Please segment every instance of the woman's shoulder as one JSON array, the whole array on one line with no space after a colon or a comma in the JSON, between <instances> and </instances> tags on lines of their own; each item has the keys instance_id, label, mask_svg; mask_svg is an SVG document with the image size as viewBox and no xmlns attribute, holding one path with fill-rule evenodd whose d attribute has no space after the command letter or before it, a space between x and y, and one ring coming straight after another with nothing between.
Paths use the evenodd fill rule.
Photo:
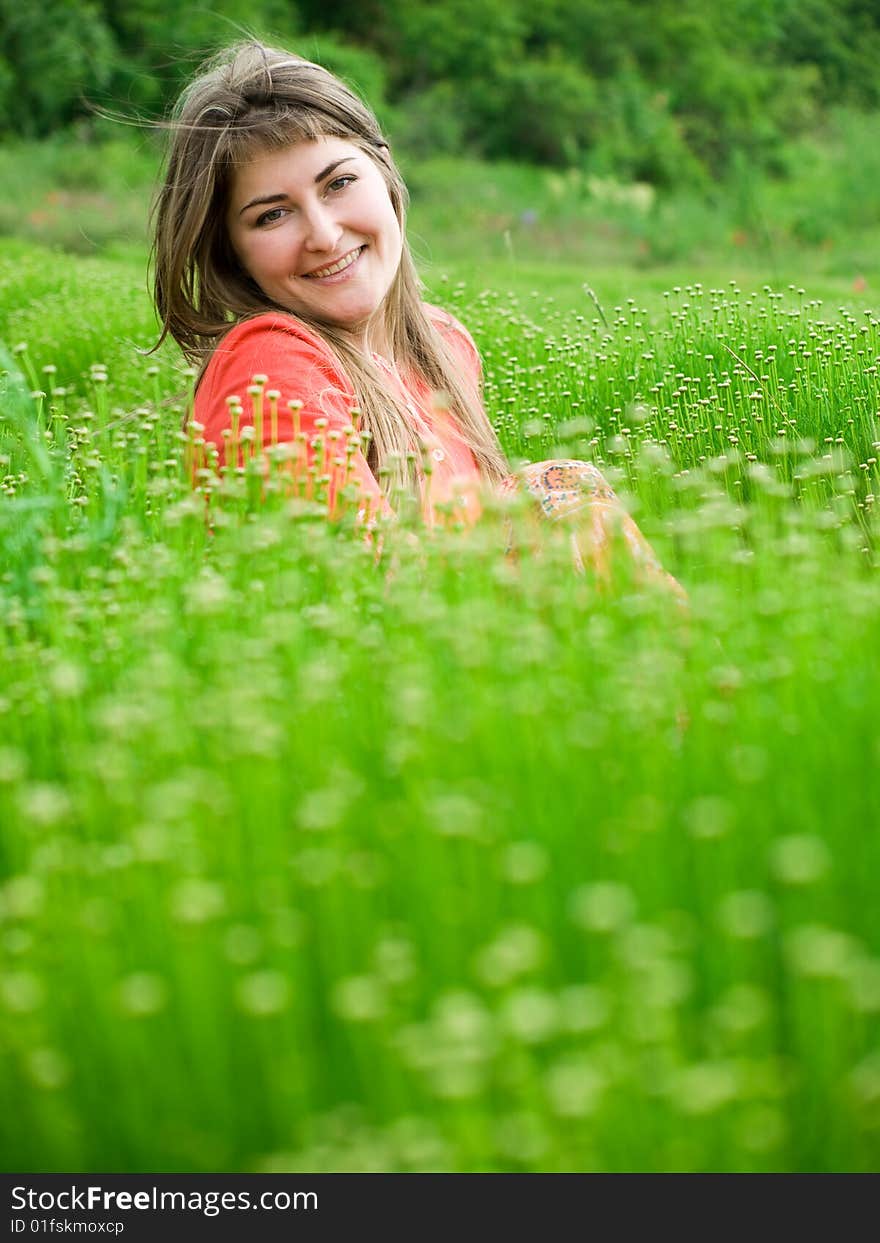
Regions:
<instances>
[{"instance_id":1,"label":"woman's shoulder","mask_svg":"<svg viewBox=\"0 0 880 1243\"><path fill-rule=\"evenodd\" d=\"M329 357L333 357L330 347L319 334L292 315L280 312L264 312L239 320L218 341L211 358L215 358L239 349L244 345L253 346L260 344L270 347L276 345L291 347L299 343Z\"/></svg>"},{"instance_id":2,"label":"woman's shoulder","mask_svg":"<svg viewBox=\"0 0 880 1243\"><path fill-rule=\"evenodd\" d=\"M248 382L253 374L268 374L272 380L280 380L305 368L314 369L341 386L347 386L338 359L329 345L319 334L294 316L281 312L265 312L240 320L229 329L217 343L205 369L204 379L209 381L220 374L227 383L231 374Z\"/></svg>"},{"instance_id":3,"label":"woman's shoulder","mask_svg":"<svg viewBox=\"0 0 880 1243\"><path fill-rule=\"evenodd\" d=\"M197 389L196 400L202 414L230 393L243 393L256 374L268 376L270 387L284 389L293 384L308 393L330 389L349 392L351 387L333 351L320 335L295 317L281 312L265 312L238 321L220 338L209 359Z\"/></svg>"}]
</instances>

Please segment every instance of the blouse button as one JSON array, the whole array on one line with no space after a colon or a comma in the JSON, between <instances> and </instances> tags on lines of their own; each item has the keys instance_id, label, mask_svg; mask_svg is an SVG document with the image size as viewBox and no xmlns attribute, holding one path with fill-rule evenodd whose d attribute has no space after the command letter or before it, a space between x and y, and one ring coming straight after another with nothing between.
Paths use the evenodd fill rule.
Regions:
<instances>
[{"instance_id":1,"label":"blouse button","mask_svg":"<svg viewBox=\"0 0 880 1243\"><path fill-rule=\"evenodd\" d=\"M432 455L435 460L439 462L443 461L445 458L445 454L443 450L439 448L435 448L432 452Z\"/></svg>"}]
</instances>

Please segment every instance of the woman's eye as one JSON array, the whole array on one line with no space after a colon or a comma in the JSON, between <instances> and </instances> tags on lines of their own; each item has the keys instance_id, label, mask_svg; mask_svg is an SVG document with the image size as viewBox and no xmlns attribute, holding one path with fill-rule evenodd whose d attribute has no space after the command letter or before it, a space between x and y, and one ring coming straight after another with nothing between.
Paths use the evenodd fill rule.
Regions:
<instances>
[{"instance_id":1,"label":"woman's eye","mask_svg":"<svg viewBox=\"0 0 880 1243\"><path fill-rule=\"evenodd\" d=\"M257 226L260 227L264 225L273 223L280 219L284 213L284 209L280 208L274 208L260 215L257 220Z\"/></svg>"},{"instance_id":2,"label":"woman's eye","mask_svg":"<svg viewBox=\"0 0 880 1243\"><path fill-rule=\"evenodd\" d=\"M334 191L342 189L356 180L356 177L352 175L344 175L334 179L328 185L328 190Z\"/></svg>"}]
</instances>

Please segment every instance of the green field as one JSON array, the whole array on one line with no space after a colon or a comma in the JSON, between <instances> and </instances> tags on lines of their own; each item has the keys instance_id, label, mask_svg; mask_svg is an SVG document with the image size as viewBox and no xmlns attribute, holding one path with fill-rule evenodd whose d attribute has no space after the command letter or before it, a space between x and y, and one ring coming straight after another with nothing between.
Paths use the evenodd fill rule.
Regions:
<instances>
[{"instance_id":1,"label":"green field","mask_svg":"<svg viewBox=\"0 0 880 1243\"><path fill-rule=\"evenodd\" d=\"M871 251L857 232L815 251L778 239L750 252L708 233L686 257L642 252L632 220L575 213L535 237L521 219L535 188L499 181L514 214L468 233L445 228L428 170L413 211L431 297L460 315L484 352L486 403L513 463L562 456L597 462L692 600L687 622L667 598L622 580L610 594L573 571L564 537L550 528L541 554L505 559L501 525L490 518L473 534L422 532L418 549L389 529L381 562L351 530L249 477L207 480L210 500L191 491L180 430L190 382L173 350L146 357L155 330L145 286L142 222L79 249L45 220L0 243L0 542L0 1167L9 1170L873 1170L880 1159L880 798L880 606L875 509L880 451L880 334Z\"/></svg>"}]
</instances>

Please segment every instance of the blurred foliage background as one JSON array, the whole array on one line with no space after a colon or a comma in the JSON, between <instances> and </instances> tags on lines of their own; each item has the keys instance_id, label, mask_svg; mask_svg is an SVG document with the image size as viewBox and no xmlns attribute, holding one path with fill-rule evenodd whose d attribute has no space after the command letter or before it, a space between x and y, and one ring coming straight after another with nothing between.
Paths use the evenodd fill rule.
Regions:
<instances>
[{"instance_id":1,"label":"blurred foliage background","mask_svg":"<svg viewBox=\"0 0 880 1243\"><path fill-rule=\"evenodd\" d=\"M873 109L880 99L880 9L872 0L632 0L362 0L218 0L209 7L171 5L165 0L138 0L122 5L94 0L47 0L38 7L0 0L0 125L8 136L38 137L90 115L90 103L160 113L206 48L250 32L291 42L303 51L318 50L331 65L353 80L396 121L399 140L428 148L562 165L584 162L595 170L661 185L721 176L743 158L776 172L786 172L786 142L821 125L834 105Z\"/></svg>"},{"instance_id":2,"label":"blurred foliage background","mask_svg":"<svg viewBox=\"0 0 880 1243\"><path fill-rule=\"evenodd\" d=\"M88 253L125 240L142 245L162 137L149 123L163 117L183 83L209 51L251 34L289 47L337 71L375 106L404 166L425 238L442 238L445 259L472 253L476 233L500 254L648 265L698 257L701 247L724 261L752 250L765 267L786 244L834 253L823 272L859 281L874 268L880 232L880 8L874 0L448 0L419 3L410 0L218 0L209 7L140 0L122 6L96 0L47 0L38 8L0 0L0 177L19 191L0 202L0 232ZM420 220L417 208L429 199L436 211ZM587 245L584 224L599 224Z\"/></svg>"}]
</instances>

